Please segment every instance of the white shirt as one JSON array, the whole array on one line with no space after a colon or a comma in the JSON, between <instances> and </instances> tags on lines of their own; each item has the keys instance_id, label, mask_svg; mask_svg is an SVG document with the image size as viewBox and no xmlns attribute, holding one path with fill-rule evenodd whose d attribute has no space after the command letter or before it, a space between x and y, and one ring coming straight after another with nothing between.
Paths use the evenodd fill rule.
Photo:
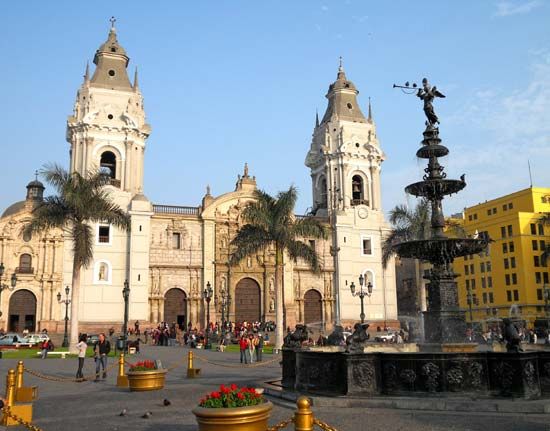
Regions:
<instances>
[{"instance_id":1,"label":"white shirt","mask_svg":"<svg viewBox=\"0 0 550 431\"><path fill-rule=\"evenodd\" d=\"M87 343L80 341L76 346L78 350L78 357L80 358L84 358L86 354L87 347L88 347Z\"/></svg>"}]
</instances>

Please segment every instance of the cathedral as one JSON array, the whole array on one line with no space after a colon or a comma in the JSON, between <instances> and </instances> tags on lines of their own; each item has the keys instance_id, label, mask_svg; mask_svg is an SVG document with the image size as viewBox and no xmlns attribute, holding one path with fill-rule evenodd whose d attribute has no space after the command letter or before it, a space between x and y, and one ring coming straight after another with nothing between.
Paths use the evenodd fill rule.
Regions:
<instances>
[{"instance_id":1,"label":"cathedral","mask_svg":"<svg viewBox=\"0 0 550 431\"><path fill-rule=\"evenodd\" d=\"M241 211L252 200L258 183L246 164L232 191L214 197L208 188L202 200L194 206L173 206L154 203L144 194L143 173L146 143L152 129L147 122L137 72L131 82L128 73L129 56L118 41L116 29L112 26L107 39L95 52L93 74L87 69L77 93L72 115L67 120L66 138L69 145L70 171L83 174L99 168L110 175L110 185L106 186L113 201L126 211L131 219L131 230L125 233L108 224L95 224L94 261L82 271L79 304L80 330L95 331L120 326L124 316L123 286L126 279L130 285L129 322L138 321L145 327L163 321L204 328L209 307L210 321L221 321L224 309L226 321L275 321L274 252L266 250L235 265L229 265L230 243L243 223ZM321 120L317 117L305 163L312 177L313 212L303 217L316 217L327 225L330 234L327 240L304 239L319 253L322 270L316 274L303 262L285 259L282 279L285 326L303 323L320 328L330 327L334 322L351 323L359 320L360 300L351 293L351 282L357 286L360 274L372 287L372 296L365 298L366 320L375 325L397 326L395 266L392 260L385 269L382 264L382 240L389 230L381 206L380 170L385 157L378 140L369 100L367 116L362 112L357 99L358 91L340 65L336 79L329 87L327 109ZM27 185L26 199L9 206L0 217L0 260L4 266L2 284L6 287L0 295L0 327L10 331L63 331L65 308L58 295L71 285L72 265L72 241L62 229L35 236L22 235L24 226L30 220L32 209L42 201L46 187L36 179ZM208 285L214 290L211 302L206 302L202 294ZM9 281L14 273L16 280L15 287Z\"/></svg>"}]
</instances>

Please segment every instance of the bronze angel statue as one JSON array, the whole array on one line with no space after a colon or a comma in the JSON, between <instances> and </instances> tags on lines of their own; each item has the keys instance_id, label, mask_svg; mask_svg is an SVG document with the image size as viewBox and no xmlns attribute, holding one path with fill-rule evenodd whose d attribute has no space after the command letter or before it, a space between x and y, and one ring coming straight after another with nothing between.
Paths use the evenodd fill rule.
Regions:
<instances>
[{"instance_id":1,"label":"bronze angel statue","mask_svg":"<svg viewBox=\"0 0 550 431\"><path fill-rule=\"evenodd\" d=\"M422 100L424 101L424 111L430 126L435 126L439 121L433 107L433 101L435 97L445 98L446 96L437 90L437 86L430 86L426 77L422 81L423 86L418 91L416 95Z\"/></svg>"}]
</instances>

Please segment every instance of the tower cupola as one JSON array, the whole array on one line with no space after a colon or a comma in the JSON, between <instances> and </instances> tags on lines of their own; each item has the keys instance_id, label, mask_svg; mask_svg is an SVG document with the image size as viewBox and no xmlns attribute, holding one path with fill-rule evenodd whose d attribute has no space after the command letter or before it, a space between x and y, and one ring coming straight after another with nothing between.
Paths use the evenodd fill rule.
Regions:
<instances>
[{"instance_id":1,"label":"tower cupola","mask_svg":"<svg viewBox=\"0 0 550 431\"><path fill-rule=\"evenodd\" d=\"M126 69L130 60L123 47L119 44L114 24L115 20L112 17L110 31L106 42L101 45L96 52L93 61L96 66L95 71L91 79L91 86L113 89L124 90L132 90L132 86L129 79Z\"/></svg>"},{"instance_id":2,"label":"tower cupola","mask_svg":"<svg viewBox=\"0 0 550 431\"><path fill-rule=\"evenodd\" d=\"M43 199L43 193L45 189L44 184L37 180L38 172L36 172L34 180L28 183L27 187L26 185L27 191L26 200L29 201L41 202Z\"/></svg>"},{"instance_id":3,"label":"tower cupola","mask_svg":"<svg viewBox=\"0 0 550 431\"><path fill-rule=\"evenodd\" d=\"M347 79L342 63L341 58L336 81L331 84L325 97L328 99L328 104L327 109L320 124L328 122L334 116L341 120L360 122L362 123L367 121L360 108L356 97L359 92L353 83Z\"/></svg>"}]
</instances>

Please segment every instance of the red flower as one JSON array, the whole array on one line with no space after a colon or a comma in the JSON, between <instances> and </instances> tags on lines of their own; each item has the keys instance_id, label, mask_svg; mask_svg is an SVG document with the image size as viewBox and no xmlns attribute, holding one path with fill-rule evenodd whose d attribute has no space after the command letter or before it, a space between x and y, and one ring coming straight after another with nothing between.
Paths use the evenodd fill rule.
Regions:
<instances>
[{"instance_id":1,"label":"red flower","mask_svg":"<svg viewBox=\"0 0 550 431\"><path fill-rule=\"evenodd\" d=\"M211 393L211 397L214 398L220 398L221 394L219 393L221 392L215 391Z\"/></svg>"},{"instance_id":2,"label":"red flower","mask_svg":"<svg viewBox=\"0 0 550 431\"><path fill-rule=\"evenodd\" d=\"M220 387L220 391L225 394L227 394L231 392L231 390L227 387L222 384Z\"/></svg>"},{"instance_id":3,"label":"red flower","mask_svg":"<svg viewBox=\"0 0 550 431\"><path fill-rule=\"evenodd\" d=\"M240 400L242 400L246 397L241 393L238 393L237 396Z\"/></svg>"},{"instance_id":4,"label":"red flower","mask_svg":"<svg viewBox=\"0 0 550 431\"><path fill-rule=\"evenodd\" d=\"M230 388L233 392L234 391L239 388L237 386L236 384L231 384Z\"/></svg>"}]
</instances>

